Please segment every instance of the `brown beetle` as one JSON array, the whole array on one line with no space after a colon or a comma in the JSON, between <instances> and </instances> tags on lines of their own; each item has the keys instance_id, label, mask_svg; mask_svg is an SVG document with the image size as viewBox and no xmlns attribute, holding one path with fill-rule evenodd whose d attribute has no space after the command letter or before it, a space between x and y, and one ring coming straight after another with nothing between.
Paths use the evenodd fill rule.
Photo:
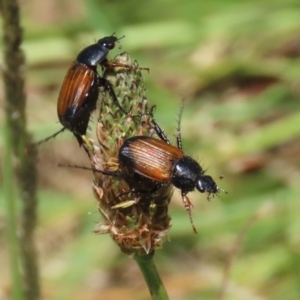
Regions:
<instances>
[{"instance_id":1,"label":"brown beetle","mask_svg":"<svg viewBox=\"0 0 300 300\"><path fill-rule=\"evenodd\" d=\"M96 105L99 94L99 87L103 87L109 93L113 100L120 108L125 113L126 113L120 105L112 86L108 80L98 74L97 69L97 64L107 68L118 67L131 69L132 67L125 64L111 62L107 60L107 56L110 50L114 49L116 42L121 39L112 35L101 39L96 43L85 48L80 52L68 71L63 82L57 102L57 111L58 117L63 127L62 129L53 135L41 141L36 143L38 145L54 137L66 129L70 130L76 137L80 145L89 145L89 141L85 136L91 114L96 108Z\"/></svg>"},{"instance_id":2,"label":"brown beetle","mask_svg":"<svg viewBox=\"0 0 300 300\"><path fill-rule=\"evenodd\" d=\"M182 146L180 130L178 130L177 139L177 147L171 145L169 141L161 129L156 122L152 120L156 132L161 140L147 136L136 136L125 140L119 151L119 163L122 175L126 178L132 178L137 175L142 178L146 178L156 183L158 188L163 185L172 184L176 187L181 190L182 199L185 207L188 212L194 232L196 231L191 215L191 209L192 205L187 196L188 193L196 189L202 193L208 192L208 199L211 194L216 194L221 190L214 181L211 176L205 175L204 171L197 161L189 156L186 156L182 150Z\"/></svg>"}]
</instances>

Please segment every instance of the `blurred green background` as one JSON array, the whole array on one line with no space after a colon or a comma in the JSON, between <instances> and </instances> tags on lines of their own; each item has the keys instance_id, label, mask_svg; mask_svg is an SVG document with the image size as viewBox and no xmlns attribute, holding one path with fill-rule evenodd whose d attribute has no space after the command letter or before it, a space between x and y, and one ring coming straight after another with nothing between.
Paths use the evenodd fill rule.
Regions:
<instances>
[{"instance_id":1,"label":"blurred green background","mask_svg":"<svg viewBox=\"0 0 300 300\"><path fill-rule=\"evenodd\" d=\"M217 0L213 1L183 0L122 1L70 0L32 0L21 2L25 40L24 47L27 58L26 75L28 124L37 141L61 128L57 120L56 105L59 90L66 72L79 51L96 40L116 32L116 36L127 35L120 42L122 49L117 48L110 53L111 58L123 51L127 51L144 67L150 67L150 73L144 72L149 102L157 105L156 119L171 139L176 131L176 123L181 100L186 100L182 123L182 132L185 151L199 160L208 173L228 192L207 201L205 195L197 193L189 195L195 207L192 212L198 235L193 233L179 194L175 192L170 208L172 223L170 242L166 242L163 249L157 251L155 259L171 299L300 299L300 201L300 0ZM134 261L121 253L108 236L93 234L94 225L100 220L91 186L93 176L88 172L55 167L58 162L89 165L86 155L68 131L41 146L39 156L39 222L37 237L43 294L43 299L149 299L148 290ZM10 279L4 230L5 216L1 208L0 217L0 261L0 298L8 292ZM3 108L3 91L0 100ZM1 124L4 112L0 112Z\"/></svg>"}]
</instances>

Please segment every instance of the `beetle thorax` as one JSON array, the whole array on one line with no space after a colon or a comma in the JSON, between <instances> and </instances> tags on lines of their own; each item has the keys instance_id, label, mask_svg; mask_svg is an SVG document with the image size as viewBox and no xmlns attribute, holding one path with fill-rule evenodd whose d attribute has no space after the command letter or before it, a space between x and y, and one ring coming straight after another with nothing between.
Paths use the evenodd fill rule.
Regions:
<instances>
[{"instance_id":1,"label":"beetle thorax","mask_svg":"<svg viewBox=\"0 0 300 300\"><path fill-rule=\"evenodd\" d=\"M109 49L99 44L94 44L87 47L80 52L77 57L77 62L88 65L89 66L96 66L97 64L101 64L106 58L107 55L109 51Z\"/></svg>"},{"instance_id":2,"label":"beetle thorax","mask_svg":"<svg viewBox=\"0 0 300 300\"><path fill-rule=\"evenodd\" d=\"M184 156L174 163L174 166L172 172L172 179L171 181L173 185L181 190L183 191L181 192L187 193L194 190L196 186L197 179L202 176L203 172L203 171L198 162L188 156Z\"/></svg>"}]
</instances>

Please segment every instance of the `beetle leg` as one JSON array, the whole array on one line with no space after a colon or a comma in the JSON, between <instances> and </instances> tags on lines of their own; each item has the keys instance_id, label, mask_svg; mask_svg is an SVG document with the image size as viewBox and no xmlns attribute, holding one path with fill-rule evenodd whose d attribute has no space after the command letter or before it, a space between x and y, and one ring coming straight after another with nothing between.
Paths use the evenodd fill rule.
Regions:
<instances>
[{"instance_id":1,"label":"beetle leg","mask_svg":"<svg viewBox=\"0 0 300 300\"><path fill-rule=\"evenodd\" d=\"M117 68L121 68L129 70L146 70L149 74L149 68L144 68L132 66L122 63L110 61L106 61L104 64L106 68L111 68L109 69Z\"/></svg>"},{"instance_id":2,"label":"beetle leg","mask_svg":"<svg viewBox=\"0 0 300 300\"><path fill-rule=\"evenodd\" d=\"M170 142L165 134L161 128L154 119L153 112L156 107L157 106L153 106L151 109L150 113L151 117L151 121L154 127L153 128L160 139L164 141L165 143L170 144Z\"/></svg>"},{"instance_id":3,"label":"beetle leg","mask_svg":"<svg viewBox=\"0 0 300 300\"><path fill-rule=\"evenodd\" d=\"M124 114L128 114L128 112L126 112L120 104L116 95L114 91L113 87L110 82L106 79L102 77L98 76L99 86L100 86L104 87L105 91L107 91L112 99L119 108Z\"/></svg>"},{"instance_id":4,"label":"beetle leg","mask_svg":"<svg viewBox=\"0 0 300 300\"><path fill-rule=\"evenodd\" d=\"M181 195L182 193L182 200L184 204L184 206L189 216L190 220L190 222L192 226L194 232L197 233L197 231L194 225L193 218L192 220L191 210L192 204L186 194L182 192Z\"/></svg>"},{"instance_id":5,"label":"beetle leg","mask_svg":"<svg viewBox=\"0 0 300 300\"><path fill-rule=\"evenodd\" d=\"M114 91L113 87L110 82L106 79L102 77L99 76L98 82L99 80L99 86L105 87L104 88L109 94L113 101L125 115L129 115L129 113L130 109L127 113L124 109L120 104L116 95ZM135 117L140 117L143 115L134 115L136 116L131 116L132 118ZM144 114L147 115L151 113L149 113Z\"/></svg>"},{"instance_id":6,"label":"beetle leg","mask_svg":"<svg viewBox=\"0 0 300 300\"><path fill-rule=\"evenodd\" d=\"M56 137L59 134L63 132L66 128L64 127L58 131L54 134L46 138L36 142L31 145L34 146L38 146L43 143L46 142L51 139Z\"/></svg>"},{"instance_id":7,"label":"beetle leg","mask_svg":"<svg viewBox=\"0 0 300 300\"><path fill-rule=\"evenodd\" d=\"M117 171L108 171L100 170L93 168L83 166L73 165L58 163L57 162L56 166L61 167L73 168L78 169L87 170L92 171L98 173L102 173L100 174L116 177L123 178L123 174Z\"/></svg>"}]
</instances>

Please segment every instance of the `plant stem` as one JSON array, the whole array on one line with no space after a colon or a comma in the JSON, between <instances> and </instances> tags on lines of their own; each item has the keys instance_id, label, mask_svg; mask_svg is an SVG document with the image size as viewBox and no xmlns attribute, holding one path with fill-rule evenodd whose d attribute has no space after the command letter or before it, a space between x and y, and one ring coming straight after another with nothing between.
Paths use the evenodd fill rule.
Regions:
<instances>
[{"instance_id":1,"label":"plant stem","mask_svg":"<svg viewBox=\"0 0 300 300\"><path fill-rule=\"evenodd\" d=\"M24 299L22 287L22 282L19 267L19 257L18 248L19 250L18 239L16 233L16 217L15 204L16 200L15 198L13 176L13 171L11 151L11 145L10 130L7 124L7 120L5 120L4 129L4 146L5 144L4 152L3 171L4 197L7 207L7 235L9 251L10 259L11 276L12 284L12 299L16 300L20 300Z\"/></svg>"},{"instance_id":2,"label":"plant stem","mask_svg":"<svg viewBox=\"0 0 300 300\"><path fill-rule=\"evenodd\" d=\"M153 300L165 300L169 299L167 292L162 282L155 265L153 260L154 254L154 252L151 253L147 255L135 255L134 258L136 261L141 271L148 286L151 295Z\"/></svg>"},{"instance_id":3,"label":"plant stem","mask_svg":"<svg viewBox=\"0 0 300 300\"><path fill-rule=\"evenodd\" d=\"M24 55L20 47L23 39L18 2L17 0L0 0L0 6L3 22L3 42L4 48L3 63L3 78L5 94L6 146L6 159L5 166L6 200L10 202L8 215L10 220L9 229L14 238L10 237L12 254L11 260L14 261L12 268L14 274L18 266L17 252L18 245L20 248L23 279L23 287L25 299L30 300L35 300L40 299L39 281L36 250L33 236L36 223L37 215L36 178L36 149L31 146L31 138L26 129L26 120L25 111L26 101L24 83L24 72L25 60ZM15 222L15 216L12 187L15 190L13 179L15 174L18 180L18 186L22 202L21 221L19 233L19 245L16 240L16 225L11 224ZM12 158L15 163L15 170L13 170L12 163ZM24 149L30 149L27 153ZM18 280L14 285L18 285Z\"/></svg>"}]
</instances>

